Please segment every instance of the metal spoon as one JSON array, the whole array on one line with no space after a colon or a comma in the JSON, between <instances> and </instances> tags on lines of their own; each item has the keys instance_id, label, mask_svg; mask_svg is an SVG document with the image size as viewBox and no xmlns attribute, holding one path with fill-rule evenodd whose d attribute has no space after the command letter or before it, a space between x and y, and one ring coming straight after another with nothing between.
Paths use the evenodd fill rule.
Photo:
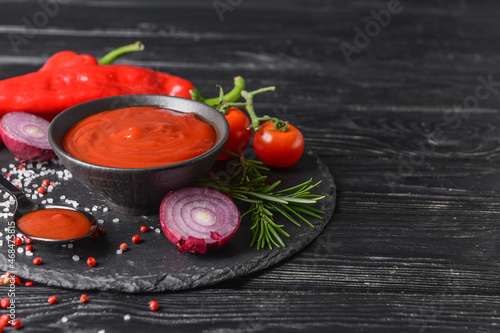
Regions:
<instances>
[{"instance_id":1,"label":"metal spoon","mask_svg":"<svg viewBox=\"0 0 500 333\"><path fill-rule=\"evenodd\" d=\"M72 242L86 238L92 235L97 229L98 224L96 219L90 214L86 212L78 210L72 207L53 205L46 205L35 203L29 200L22 191L15 186L3 176L0 176L0 186L2 187L15 198L16 204L16 209L13 217L14 223L15 221L17 231L34 240L51 243L67 243ZM51 208L66 209L78 212L86 216L90 222L90 231L85 235L77 238L60 240L61 239L51 239L36 237L25 233L17 227L17 221L23 216L34 211L45 209L49 209Z\"/></svg>"}]
</instances>

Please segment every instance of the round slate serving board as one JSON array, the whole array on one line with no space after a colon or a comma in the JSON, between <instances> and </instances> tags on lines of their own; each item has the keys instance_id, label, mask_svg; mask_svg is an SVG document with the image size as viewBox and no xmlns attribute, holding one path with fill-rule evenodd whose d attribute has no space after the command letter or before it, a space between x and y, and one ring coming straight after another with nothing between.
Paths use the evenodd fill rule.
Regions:
<instances>
[{"instance_id":1,"label":"round slate serving board","mask_svg":"<svg viewBox=\"0 0 500 333\"><path fill-rule=\"evenodd\" d=\"M8 259L8 244L5 238L7 232L3 231L3 244L0 248L0 270L14 272L24 280L29 280L49 285L83 290L94 289L127 292L144 292L187 289L209 285L262 270L289 257L303 248L318 236L331 218L335 207L336 190L333 178L327 168L315 154L309 151L305 153L299 162L290 168L271 170L268 174L270 181L282 179L282 186L289 187L312 178L314 182L322 181L320 185L312 191L316 194L322 194L327 197L314 206L326 212L321 220L310 218L313 228L305 224L301 227L297 227L283 217L276 215L275 219L278 224L285 224L290 237L284 239L287 247L261 250L249 247L251 236L249 216L244 218L235 237L222 248L202 255L186 253L178 254L177 247L168 240L161 230L159 216L128 216L106 209L106 203L74 178L59 178L60 174L46 175L35 178L28 188L35 190L45 178L56 182L53 191L33 201L41 201L51 197L55 204L64 204L65 200L75 200L80 204L79 208L88 208L95 217L101 221L100 226L105 228L106 234L74 243L73 246L33 243L34 252L32 256L17 252L12 266ZM9 168L9 164L18 165L7 150L3 146L0 152L0 168ZM48 172L64 170L63 166L52 162L44 165ZM228 170L226 162L218 162L211 173L221 175L221 170ZM87 257L96 257L97 265L91 269L86 263ZM116 253L122 242L128 243L128 250L120 254ZM131 239L134 234L140 234L142 241L138 244L132 244ZM32 261L34 257L41 257L44 262L40 265L34 265ZM148 232L143 233L139 231L141 225L148 226ZM6 226L10 218L2 217L0 223ZM34 165L28 167L38 174L41 170ZM241 210L246 207L237 203Z\"/></svg>"}]
</instances>

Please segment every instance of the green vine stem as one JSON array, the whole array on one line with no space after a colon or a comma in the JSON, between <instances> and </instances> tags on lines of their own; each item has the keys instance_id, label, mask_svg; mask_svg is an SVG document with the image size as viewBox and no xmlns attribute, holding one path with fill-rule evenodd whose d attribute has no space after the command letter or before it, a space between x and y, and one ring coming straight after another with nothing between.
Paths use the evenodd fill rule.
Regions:
<instances>
[{"instance_id":1,"label":"green vine stem","mask_svg":"<svg viewBox=\"0 0 500 333\"><path fill-rule=\"evenodd\" d=\"M124 46L118 48L110 52L104 56L99 60L99 64L102 65L108 65L112 63L118 58L126 54L131 52L140 51L144 50L144 45L140 42L138 40L138 42Z\"/></svg>"},{"instance_id":2,"label":"green vine stem","mask_svg":"<svg viewBox=\"0 0 500 333\"><path fill-rule=\"evenodd\" d=\"M245 100L245 102L233 103L224 103L220 108L220 110L224 115L230 107L245 107L250 117L251 124L248 128L249 130L254 129L252 130L258 131L261 122L272 121L276 130L285 131L289 130L287 122L286 122L275 117L266 116L258 117L255 112L253 105L253 99L255 95L265 92L275 90L275 86L270 86L253 91L249 92L245 90L241 91L241 95Z\"/></svg>"},{"instance_id":3,"label":"green vine stem","mask_svg":"<svg viewBox=\"0 0 500 333\"><path fill-rule=\"evenodd\" d=\"M234 86L232 90L226 94L221 97L216 97L207 99L203 98L197 88L192 89L190 92L192 99L195 100L200 101L211 106L215 106L219 105L223 103L229 103L237 101L240 97L242 92L245 88L245 80L240 76L234 77ZM220 102L222 98L222 103Z\"/></svg>"}]
</instances>

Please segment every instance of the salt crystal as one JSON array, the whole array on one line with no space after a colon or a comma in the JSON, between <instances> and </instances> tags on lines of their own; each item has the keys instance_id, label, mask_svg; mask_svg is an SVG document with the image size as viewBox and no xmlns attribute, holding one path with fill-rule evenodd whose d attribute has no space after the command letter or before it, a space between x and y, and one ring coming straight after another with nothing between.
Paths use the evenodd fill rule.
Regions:
<instances>
[{"instance_id":1,"label":"salt crystal","mask_svg":"<svg viewBox=\"0 0 500 333\"><path fill-rule=\"evenodd\" d=\"M15 167L14 164L9 164L9 168L11 168L11 169Z\"/></svg>"},{"instance_id":2,"label":"salt crystal","mask_svg":"<svg viewBox=\"0 0 500 333\"><path fill-rule=\"evenodd\" d=\"M115 223L120 221L119 218L115 218L111 221Z\"/></svg>"},{"instance_id":3,"label":"salt crystal","mask_svg":"<svg viewBox=\"0 0 500 333\"><path fill-rule=\"evenodd\" d=\"M125 322L126 321L129 321L131 318L132 317L128 314L127 313L124 317Z\"/></svg>"},{"instance_id":4,"label":"salt crystal","mask_svg":"<svg viewBox=\"0 0 500 333\"><path fill-rule=\"evenodd\" d=\"M52 198L48 198L47 201L47 203L52 204L53 203L53 199Z\"/></svg>"},{"instance_id":5,"label":"salt crystal","mask_svg":"<svg viewBox=\"0 0 500 333\"><path fill-rule=\"evenodd\" d=\"M92 211L97 211L98 207L99 206L94 205L92 208Z\"/></svg>"},{"instance_id":6,"label":"salt crystal","mask_svg":"<svg viewBox=\"0 0 500 333\"><path fill-rule=\"evenodd\" d=\"M33 252L29 251L27 251L25 252L26 256L33 256Z\"/></svg>"},{"instance_id":7,"label":"salt crystal","mask_svg":"<svg viewBox=\"0 0 500 333\"><path fill-rule=\"evenodd\" d=\"M45 204L47 203L47 200L43 199L45 200L41 200L43 201L40 203Z\"/></svg>"},{"instance_id":8,"label":"salt crystal","mask_svg":"<svg viewBox=\"0 0 500 333\"><path fill-rule=\"evenodd\" d=\"M60 246L65 247L67 246L67 244L63 244Z\"/></svg>"},{"instance_id":9,"label":"salt crystal","mask_svg":"<svg viewBox=\"0 0 500 333\"><path fill-rule=\"evenodd\" d=\"M3 240L0 240L0 246L3 246Z\"/></svg>"},{"instance_id":10,"label":"salt crystal","mask_svg":"<svg viewBox=\"0 0 500 333\"><path fill-rule=\"evenodd\" d=\"M79 261L79 259L80 259L78 255L73 255L72 258L74 261Z\"/></svg>"},{"instance_id":11,"label":"salt crystal","mask_svg":"<svg viewBox=\"0 0 500 333\"><path fill-rule=\"evenodd\" d=\"M108 207L104 207L103 210L103 212L107 212L108 211Z\"/></svg>"},{"instance_id":12,"label":"salt crystal","mask_svg":"<svg viewBox=\"0 0 500 333\"><path fill-rule=\"evenodd\" d=\"M33 164L31 163L29 163L25 166L29 169L33 168Z\"/></svg>"},{"instance_id":13,"label":"salt crystal","mask_svg":"<svg viewBox=\"0 0 500 333\"><path fill-rule=\"evenodd\" d=\"M158 228L156 228L155 231L156 233L160 233L162 231Z\"/></svg>"},{"instance_id":14,"label":"salt crystal","mask_svg":"<svg viewBox=\"0 0 500 333\"><path fill-rule=\"evenodd\" d=\"M3 210L4 212L8 212L9 210L9 208L4 208Z\"/></svg>"},{"instance_id":15,"label":"salt crystal","mask_svg":"<svg viewBox=\"0 0 500 333\"><path fill-rule=\"evenodd\" d=\"M61 318L61 322L64 323L68 322L68 318L65 316Z\"/></svg>"},{"instance_id":16,"label":"salt crystal","mask_svg":"<svg viewBox=\"0 0 500 333\"><path fill-rule=\"evenodd\" d=\"M47 187L47 191L50 192L52 192L53 188L53 186L51 185Z\"/></svg>"},{"instance_id":17,"label":"salt crystal","mask_svg":"<svg viewBox=\"0 0 500 333\"><path fill-rule=\"evenodd\" d=\"M18 253L23 253L24 251L25 250L21 247L18 247L17 250Z\"/></svg>"},{"instance_id":18,"label":"salt crystal","mask_svg":"<svg viewBox=\"0 0 500 333\"><path fill-rule=\"evenodd\" d=\"M154 230L154 226L150 226L150 229L153 230Z\"/></svg>"},{"instance_id":19,"label":"salt crystal","mask_svg":"<svg viewBox=\"0 0 500 333\"><path fill-rule=\"evenodd\" d=\"M104 220L103 219L99 219L96 221L100 224L104 223Z\"/></svg>"},{"instance_id":20,"label":"salt crystal","mask_svg":"<svg viewBox=\"0 0 500 333\"><path fill-rule=\"evenodd\" d=\"M69 248L73 248L73 244L71 243L70 243L66 246Z\"/></svg>"},{"instance_id":21,"label":"salt crystal","mask_svg":"<svg viewBox=\"0 0 500 333\"><path fill-rule=\"evenodd\" d=\"M65 200L66 198L65 194L64 196L63 194L60 198L61 200Z\"/></svg>"},{"instance_id":22,"label":"salt crystal","mask_svg":"<svg viewBox=\"0 0 500 333\"><path fill-rule=\"evenodd\" d=\"M90 208L85 207L84 210L85 212L89 212L90 210Z\"/></svg>"},{"instance_id":23,"label":"salt crystal","mask_svg":"<svg viewBox=\"0 0 500 333\"><path fill-rule=\"evenodd\" d=\"M121 254L124 252L120 249L118 249L117 251L116 249L116 254Z\"/></svg>"},{"instance_id":24,"label":"salt crystal","mask_svg":"<svg viewBox=\"0 0 500 333\"><path fill-rule=\"evenodd\" d=\"M37 199L37 195L35 194L34 194L30 197L34 200Z\"/></svg>"},{"instance_id":25,"label":"salt crystal","mask_svg":"<svg viewBox=\"0 0 500 333\"><path fill-rule=\"evenodd\" d=\"M7 168L3 168L1 169L2 173L6 173L7 172Z\"/></svg>"},{"instance_id":26,"label":"salt crystal","mask_svg":"<svg viewBox=\"0 0 500 333\"><path fill-rule=\"evenodd\" d=\"M98 333L105 333L105 332L104 328L103 330L98 331Z\"/></svg>"}]
</instances>

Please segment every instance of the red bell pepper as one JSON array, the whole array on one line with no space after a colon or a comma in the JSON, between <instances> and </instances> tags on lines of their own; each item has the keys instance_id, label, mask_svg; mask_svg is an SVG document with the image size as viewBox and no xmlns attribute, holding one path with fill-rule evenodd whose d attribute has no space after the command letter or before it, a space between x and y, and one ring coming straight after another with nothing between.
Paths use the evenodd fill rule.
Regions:
<instances>
[{"instance_id":1,"label":"red bell pepper","mask_svg":"<svg viewBox=\"0 0 500 333\"><path fill-rule=\"evenodd\" d=\"M144 46L138 42L117 49L109 53L98 62L93 56L67 51L58 52L51 57L38 72L28 74L0 81L0 116L13 111L23 111L36 114L48 120L53 119L57 114L74 105L94 99L111 96L133 94L156 94L177 96L187 98L191 98L190 92L194 87L192 83L182 78L149 69L126 65L107 65L122 55L129 52L142 50Z\"/></svg>"},{"instance_id":2,"label":"red bell pepper","mask_svg":"<svg viewBox=\"0 0 500 333\"><path fill-rule=\"evenodd\" d=\"M129 52L142 50L144 46L139 42L116 49L98 61L90 55L80 54L70 51L63 51L55 54L36 72L0 81L0 117L8 112L21 111L36 114L50 121L59 113L68 108L80 103L99 98L121 95L138 94L151 94L168 95L196 99L210 105L216 105L220 103L220 98L204 99L191 82L182 78L149 69L127 65L109 65L117 58ZM227 94L221 97L224 102L233 102L237 100L245 86L244 80L238 76L235 80L235 87Z\"/></svg>"},{"instance_id":3,"label":"red bell pepper","mask_svg":"<svg viewBox=\"0 0 500 333\"><path fill-rule=\"evenodd\" d=\"M156 94L176 96L187 98L191 98L190 91L195 87L192 83L182 78L149 69L126 65L80 65L36 72L0 81L0 115L14 111L23 111L36 114L50 120L65 109L80 103L99 98L119 95L138 94Z\"/></svg>"}]
</instances>

